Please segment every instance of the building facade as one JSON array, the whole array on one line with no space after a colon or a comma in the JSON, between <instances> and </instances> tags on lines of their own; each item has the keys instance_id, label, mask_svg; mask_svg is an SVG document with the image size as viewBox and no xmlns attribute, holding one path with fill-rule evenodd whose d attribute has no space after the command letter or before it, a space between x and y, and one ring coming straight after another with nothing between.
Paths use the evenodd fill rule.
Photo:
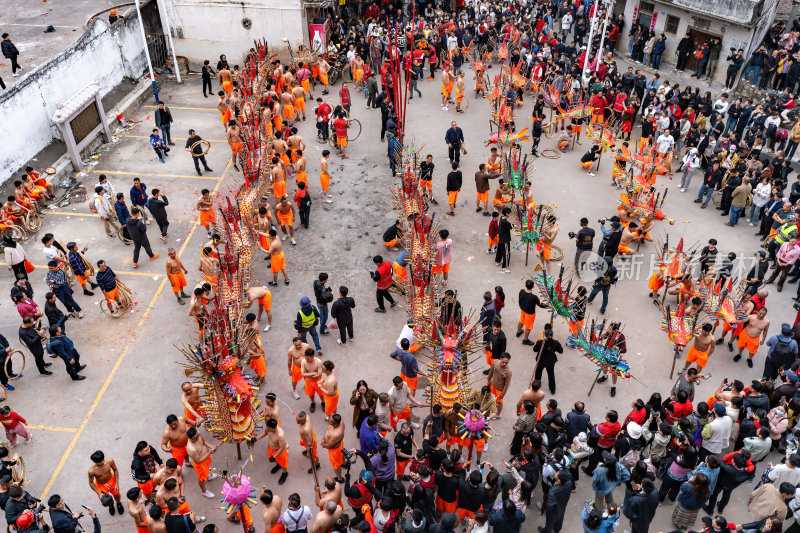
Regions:
<instances>
[{"instance_id":1,"label":"building facade","mask_svg":"<svg viewBox=\"0 0 800 533\"><path fill-rule=\"evenodd\" d=\"M615 13L624 12L626 25L618 42L617 50L626 51L631 21L638 22L658 35L664 33L667 39L666 49L662 59L671 65L676 62L676 49L680 40L689 32L696 46L711 38L718 38L721 42L720 58L714 73L714 80L724 84L727 66L726 59L731 49L744 49L745 58L759 45L775 18L779 0L629 0L625 3L617 2L614 8ZM694 68L694 58L692 55L686 68L690 73Z\"/></svg>"},{"instance_id":2,"label":"building facade","mask_svg":"<svg viewBox=\"0 0 800 533\"><path fill-rule=\"evenodd\" d=\"M309 25L326 19L335 3L331 0L163 0L174 42L176 55L187 57L193 64L201 64L206 58L215 66L220 54L226 54L231 65L237 64L256 40L267 40L271 52L285 49L288 42L294 47L299 43L310 44Z\"/></svg>"}]
</instances>

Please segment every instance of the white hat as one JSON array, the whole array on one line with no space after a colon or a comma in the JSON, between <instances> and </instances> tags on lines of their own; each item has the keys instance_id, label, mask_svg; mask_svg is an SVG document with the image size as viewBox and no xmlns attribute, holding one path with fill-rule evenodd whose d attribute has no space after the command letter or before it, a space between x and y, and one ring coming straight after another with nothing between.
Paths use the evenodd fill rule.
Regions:
<instances>
[{"instance_id":1,"label":"white hat","mask_svg":"<svg viewBox=\"0 0 800 533\"><path fill-rule=\"evenodd\" d=\"M642 427L638 424L632 421L626 426L626 430L629 436L634 439L639 439L642 435Z\"/></svg>"},{"instance_id":2,"label":"white hat","mask_svg":"<svg viewBox=\"0 0 800 533\"><path fill-rule=\"evenodd\" d=\"M696 155L698 153L698 149L697 148L693 148L690 150L691 154Z\"/></svg>"}]
</instances>

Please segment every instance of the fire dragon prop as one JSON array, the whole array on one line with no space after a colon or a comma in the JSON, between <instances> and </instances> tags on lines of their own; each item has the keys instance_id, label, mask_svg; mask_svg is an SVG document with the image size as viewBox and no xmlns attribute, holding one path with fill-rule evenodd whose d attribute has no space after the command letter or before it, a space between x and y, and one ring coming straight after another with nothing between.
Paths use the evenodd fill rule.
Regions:
<instances>
[{"instance_id":1,"label":"fire dragon prop","mask_svg":"<svg viewBox=\"0 0 800 533\"><path fill-rule=\"evenodd\" d=\"M242 126L243 148L243 182L232 198L227 197L217 202L218 217L215 230L224 240L218 251L217 293L203 307L202 322L198 343L181 349L185 357L186 374L205 386L199 412L208 420L208 429L218 441L238 443L249 440L260 428L261 417L258 413L257 387L254 379L243 366L254 343L261 349L259 339L245 326L240 303L246 299L246 293L253 279L252 268L257 238L253 223L258 207L265 202L269 184L268 146L273 129L272 124L262 124L261 116L262 93L269 74L271 59L265 42L259 41L245 58L239 86L245 102L235 116ZM230 494L249 493L248 478L240 474L236 479L230 478L227 484ZM241 506L244 500L228 503Z\"/></svg>"},{"instance_id":2,"label":"fire dragon prop","mask_svg":"<svg viewBox=\"0 0 800 533\"><path fill-rule=\"evenodd\" d=\"M405 225L401 241L405 249L408 264L406 268L395 268L395 284L405 296L407 311L413 324L414 335L420 347L428 348L434 354L430 363L429 387L425 394L431 405L439 403L447 409L457 402L465 403L471 390L468 371L469 355L483 349L482 329L471 316L466 319L442 312L442 302L439 298L441 283L435 266L436 248L432 237L436 232L436 225L432 217L425 214L427 208L418 188L419 182L417 171L418 152L412 147L406 147L400 156L399 166L401 183L390 188L394 208Z\"/></svg>"},{"instance_id":3,"label":"fire dragon prop","mask_svg":"<svg viewBox=\"0 0 800 533\"><path fill-rule=\"evenodd\" d=\"M567 339L567 345L576 348L585 357L598 366L597 374L588 394L590 395L601 374L607 371L622 378L632 378L629 365L621 353L617 343L620 327L619 323L612 324L612 332L603 339L598 336L594 320L582 329L578 329L576 334L570 335ZM605 319L598 330L602 331L605 329Z\"/></svg>"}]
</instances>

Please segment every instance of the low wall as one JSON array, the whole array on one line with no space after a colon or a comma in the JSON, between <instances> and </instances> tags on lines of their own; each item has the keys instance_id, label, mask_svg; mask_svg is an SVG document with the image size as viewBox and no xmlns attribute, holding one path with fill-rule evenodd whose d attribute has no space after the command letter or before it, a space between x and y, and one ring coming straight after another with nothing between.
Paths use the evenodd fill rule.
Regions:
<instances>
[{"instance_id":1,"label":"low wall","mask_svg":"<svg viewBox=\"0 0 800 533\"><path fill-rule=\"evenodd\" d=\"M271 52L277 52L285 48L284 38L288 39L294 48L299 42L308 42L308 30L304 12L299 0L193 0L165 0L177 56L186 56L193 64L193 70L199 70L204 60L209 59L214 69L221 54L226 54L231 68L240 62L255 40L266 39ZM250 28L245 28L242 23L246 18Z\"/></svg>"},{"instance_id":2,"label":"low wall","mask_svg":"<svg viewBox=\"0 0 800 533\"><path fill-rule=\"evenodd\" d=\"M0 185L11 178L11 174L56 138L60 138L60 133L51 120L57 108L90 82L97 82L101 88L101 96L108 94L125 76L138 79L146 69L146 60L138 18L135 12L110 28L106 19L96 19L74 44L36 68L6 90L0 93L0 114L4 126L0 130ZM153 25L160 31L160 24L153 0L142 8L146 27Z\"/></svg>"}]
</instances>

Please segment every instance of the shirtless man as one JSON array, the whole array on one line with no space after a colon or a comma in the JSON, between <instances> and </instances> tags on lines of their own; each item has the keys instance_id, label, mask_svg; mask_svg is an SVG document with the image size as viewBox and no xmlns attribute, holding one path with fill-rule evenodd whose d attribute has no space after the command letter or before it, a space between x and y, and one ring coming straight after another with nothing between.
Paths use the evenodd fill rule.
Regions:
<instances>
[{"instance_id":1,"label":"shirtless man","mask_svg":"<svg viewBox=\"0 0 800 533\"><path fill-rule=\"evenodd\" d=\"M292 88L291 92L294 102L293 101L296 112L302 113L302 120L305 121L306 120L305 107L305 89L301 86L296 86Z\"/></svg>"},{"instance_id":2,"label":"shirtless man","mask_svg":"<svg viewBox=\"0 0 800 533\"><path fill-rule=\"evenodd\" d=\"M180 305L185 305L183 298L189 298L189 295L184 293L184 289L187 285L184 274L188 273L188 270L184 267L174 248L169 248L168 253L169 258L166 262L166 273L171 285L172 291L176 297L177 301Z\"/></svg>"},{"instance_id":3,"label":"shirtless man","mask_svg":"<svg viewBox=\"0 0 800 533\"><path fill-rule=\"evenodd\" d=\"M761 307L756 313L750 315L745 323L741 333L739 335L737 345L739 348L738 354L733 358L734 362L738 362L741 358L743 351L746 347L749 353L747 361L748 367L752 368L753 364L752 360L755 354L758 350L759 345L763 345L766 341L770 322L766 317L767 311L767 307ZM759 336L761 337L760 343Z\"/></svg>"},{"instance_id":4,"label":"shirtless man","mask_svg":"<svg viewBox=\"0 0 800 533\"><path fill-rule=\"evenodd\" d=\"M323 403L324 409L324 399L323 394L319 386L319 382L322 377L322 371L323 369L322 362L315 354L315 350L309 347L305 351L304 356L301 362L301 374L304 379L305 385L305 394L311 399L311 404L309 409L312 414L316 409L316 397L318 394Z\"/></svg>"},{"instance_id":5,"label":"shirtless man","mask_svg":"<svg viewBox=\"0 0 800 533\"><path fill-rule=\"evenodd\" d=\"M116 503L116 510L121 516L124 511L121 501L119 486L119 474L115 461L110 458L105 458L104 453L99 450L90 455L93 464L88 470L88 476L90 488L96 493L101 502L103 495L110 495ZM114 503L109 503L109 513L113 516L115 513Z\"/></svg>"},{"instance_id":6,"label":"shirtless man","mask_svg":"<svg viewBox=\"0 0 800 533\"><path fill-rule=\"evenodd\" d=\"M263 416L265 420L276 419L280 425L280 408L277 402L276 393L270 392L265 395L263 406L260 412L261 416Z\"/></svg>"},{"instance_id":7,"label":"shirtless man","mask_svg":"<svg viewBox=\"0 0 800 533\"><path fill-rule=\"evenodd\" d=\"M319 382L319 387L323 394L324 411L326 415L325 420L328 421L330 416L336 413L339 399L338 376L334 370L335 366L332 361L327 360L323 363L322 376Z\"/></svg>"},{"instance_id":8,"label":"shirtless man","mask_svg":"<svg viewBox=\"0 0 800 533\"><path fill-rule=\"evenodd\" d=\"M219 445L213 446L208 444L195 428L188 428L187 433L189 441L187 444L187 453L193 464L197 476L198 482L202 495L208 498L215 498L214 493L208 490L206 486L206 482L217 478L216 474L210 474L211 455L217 451Z\"/></svg>"},{"instance_id":9,"label":"shirtless man","mask_svg":"<svg viewBox=\"0 0 800 533\"><path fill-rule=\"evenodd\" d=\"M308 456L310 449L313 456L313 462L316 469L320 469L317 447L317 440L315 432L313 430L311 419L303 410L296 415L296 422L298 426L300 437L300 445L303 450L303 455ZM312 473L312 468L308 468L308 473Z\"/></svg>"},{"instance_id":10,"label":"shirtless man","mask_svg":"<svg viewBox=\"0 0 800 533\"><path fill-rule=\"evenodd\" d=\"M456 108L456 112L463 113L463 111L461 108L461 104L463 100L465 92L464 72L463 71L458 74L456 78L455 86Z\"/></svg>"},{"instance_id":11,"label":"shirtless man","mask_svg":"<svg viewBox=\"0 0 800 533\"><path fill-rule=\"evenodd\" d=\"M315 493L315 503L320 509L324 509L328 502L332 502L337 506L340 504L343 492L342 483L332 477L328 476L324 481L325 489L321 490L318 484L314 485Z\"/></svg>"},{"instance_id":12,"label":"shirtless man","mask_svg":"<svg viewBox=\"0 0 800 533\"><path fill-rule=\"evenodd\" d=\"M231 72L225 63L222 68L219 70L218 75L219 82L222 86L225 95L231 95L233 88L233 81Z\"/></svg>"},{"instance_id":13,"label":"shirtless man","mask_svg":"<svg viewBox=\"0 0 800 533\"><path fill-rule=\"evenodd\" d=\"M713 326L709 323L704 323L700 332L694 339L692 346L690 347L686 357L684 368L678 371L678 375L682 374L684 370L688 369L692 363L696 363L699 372L702 372L707 363L708 359L714 352L716 347L716 343L712 331Z\"/></svg>"},{"instance_id":14,"label":"shirtless man","mask_svg":"<svg viewBox=\"0 0 800 533\"><path fill-rule=\"evenodd\" d=\"M328 75L331 69L331 67L323 57L318 58L319 76L320 81L323 85L322 95L326 95L329 93L328 88Z\"/></svg>"},{"instance_id":15,"label":"shirtless man","mask_svg":"<svg viewBox=\"0 0 800 533\"><path fill-rule=\"evenodd\" d=\"M246 350L246 355L249 359L249 368L254 371L257 378L256 383L260 385L264 383L267 369L263 344L260 335L255 313L246 313L244 326L241 331L243 336L240 342L242 348Z\"/></svg>"},{"instance_id":16,"label":"shirtless man","mask_svg":"<svg viewBox=\"0 0 800 533\"><path fill-rule=\"evenodd\" d=\"M752 301L752 293L746 292L741 299L744 306L744 310L745 318L737 320L732 324L725 321L723 321L723 331L721 337L716 342L718 345L723 343L728 332L732 332L728 345L729 351L733 352L733 341L734 337L738 337L744 327L743 325L752 313L755 307L755 302ZM713 286L713 278L711 283Z\"/></svg>"},{"instance_id":17,"label":"shirtless man","mask_svg":"<svg viewBox=\"0 0 800 533\"><path fill-rule=\"evenodd\" d=\"M142 493L141 489L137 486L132 488L127 491L126 495L128 499L127 508L128 506L128 514L133 518L137 533L150 533L147 523L147 513L143 504Z\"/></svg>"},{"instance_id":18,"label":"shirtless man","mask_svg":"<svg viewBox=\"0 0 800 533\"><path fill-rule=\"evenodd\" d=\"M294 337L292 346L288 349L288 370L292 383L292 395L296 401L300 399L299 393L297 391L297 383L302 379L301 366L306 350L310 349L310 345L302 341L300 337Z\"/></svg>"},{"instance_id":19,"label":"shirtless man","mask_svg":"<svg viewBox=\"0 0 800 533\"><path fill-rule=\"evenodd\" d=\"M293 223L296 215L294 203L289 200L284 194L274 208L275 217L283 233L283 240L286 240L287 236L287 226L288 228L288 235L291 239L291 244L296 245L294 237ZM277 281L277 276L274 277Z\"/></svg>"},{"instance_id":20,"label":"shirtless man","mask_svg":"<svg viewBox=\"0 0 800 533\"><path fill-rule=\"evenodd\" d=\"M323 200L324 203L332 203L332 196L328 193L330 186L330 175L328 163L328 160L330 156L330 151L326 149L322 151L322 155L320 161L320 178Z\"/></svg>"},{"instance_id":21,"label":"shirtless man","mask_svg":"<svg viewBox=\"0 0 800 533\"><path fill-rule=\"evenodd\" d=\"M281 470L282 472L277 484L283 485L288 477L288 468L289 464L284 431L275 419L266 420L264 431L250 442L253 444L264 437L268 437L267 450L269 461L276 463L270 472L274 474Z\"/></svg>"},{"instance_id":22,"label":"shirtless man","mask_svg":"<svg viewBox=\"0 0 800 533\"><path fill-rule=\"evenodd\" d=\"M294 99L289 87L286 86L280 96L283 111L282 115L285 121L287 126L293 125L296 120L296 114L294 106Z\"/></svg>"},{"instance_id":23,"label":"shirtless man","mask_svg":"<svg viewBox=\"0 0 800 533\"><path fill-rule=\"evenodd\" d=\"M265 527L265 533L281 533L285 530L282 524L278 524L278 520L282 513L282 501L281 497L277 495L273 495L272 491L262 486L262 492L260 496L260 500L263 505L261 512Z\"/></svg>"},{"instance_id":24,"label":"shirtless man","mask_svg":"<svg viewBox=\"0 0 800 533\"><path fill-rule=\"evenodd\" d=\"M537 251L539 252L540 260L548 275L550 274L551 270L552 244L558 233L559 229L558 225L556 223L557 220L555 216L551 215L547 217L547 224L548 224L542 232L537 243Z\"/></svg>"},{"instance_id":25,"label":"shirtless man","mask_svg":"<svg viewBox=\"0 0 800 533\"><path fill-rule=\"evenodd\" d=\"M271 160L273 165L270 171L270 177L273 188L273 193L276 203L280 201L280 199L286 196L286 189L285 172L283 169L284 164L279 156L275 155Z\"/></svg>"},{"instance_id":26,"label":"shirtless man","mask_svg":"<svg viewBox=\"0 0 800 533\"><path fill-rule=\"evenodd\" d=\"M306 167L307 163L303 150L299 149L295 152L297 157L296 162L292 164L295 171L296 178L296 182L299 189L299 183L304 183L306 189L308 189L308 184Z\"/></svg>"},{"instance_id":27,"label":"shirtless man","mask_svg":"<svg viewBox=\"0 0 800 533\"><path fill-rule=\"evenodd\" d=\"M500 419L504 398L509 388L512 375L512 371L509 367L509 361L511 356L507 353L503 353L500 358L494 360L490 369L487 380L487 384L491 387L491 391L495 396L497 404L497 413L496 419Z\"/></svg>"},{"instance_id":28,"label":"shirtless man","mask_svg":"<svg viewBox=\"0 0 800 533\"><path fill-rule=\"evenodd\" d=\"M147 522L148 527L152 533L167 533L166 525L165 525L163 517L168 513L164 513L160 507L156 505L152 505L148 511Z\"/></svg>"},{"instance_id":29,"label":"shirtless man","mask_svg":"<svg viewBox=\"0 0 800 533\"><path fill-rule=\"evenodd\" d=\"M186 447L189 439L186 435L187 425L184 417L179 417L173 414L169 414L166 419L166 426L162 432L161 449L166 452L171 454L176 460L179 466L182 466L187 455Z\"/></svg>"},{"instance_id":30,"label":"shirtless man","mask_svg":"<svg viewBox=\"0 0 800 533\"><path fill-rule=\"evenodd\" d=\"M239 89L235 88L232 92L229 98L229 104L232 109L233 117L235 120L242 116L244 103L244 99L240 95ZM238 84L239 78L239 74L237 70L234 74L235 80Z\"/></svg>"},{"instance_id":31,"label":"shirtless man","mask_svg":"<svg viewBox=\"0 0 800 533\"><path fill-rule=\"evenodd\" d=\"M237 164L237 160L244 167L244 146L241 128L237 120L231 119L228 123L228 127L226 137L232 153L231 159L233 164L233 168L238 172L240 170Z\"/></svg>"},{"instance_id":32,"label":"shirtless man","mask_svg":"<svg viewBox=\"0 0 800 533\"><path fill-rule=\"evenodd\" d=\"M255 223L259 244L263 252L267 252L269 249L269 230L273 225L273 218L271 212L264 206L260 206L258 209L257 218ZM264 258L269 261L269 255Z\"/></svg>"},{"instance_id":33,"label":"shirtless man","mask_svg":"<svg viewBox=\"0 0 800 533\"><path fill-rule=\"evenodd\" d=\"M492 147L489 157L487 161L487 172L499 172L501 168L501 160L500 155L496 147Z\"/></svg>"},{"instance_id":34,"label":"shirtless man","mask_svg":"<svg viewBox=\"0 0 800 533\"><path fill-rule=\"evenodd\" d=\"M334 502L329 500L325 504L323 508L316 514L311 531L311 533L330 533L342 513L342 508Z\"/></svg>"},{"instance_id":35,"label":"shirtless man","mask_svg":"<svg viewBox=\"0 0 800 533\"><path fill-rule=\"evenodd\" d=\"M199 393L199 389L205 389L205 385L197 383L185 382L181 384L182 395L181 400L184 412L184 421L188 427L201 426L204 420L198 411L202 402Z\"/></svg>"},{"instance_id":36,"label":"shirtless man","mask_svg":"<svg viewBox=\"0 0 800 533\"><path fill-rule=\"evenodd\" d=\"M199 213L199 224L205 228L209 239L213 236L211 230L216 221L213 204L214 194L207 189L203 189L201 192L201 197L197 200L196 207Z\"/></svg>"},{"instance_id":37,"label":"shirtless man","mask_svg":"<svg viewBox=\"0 0 800 533\"><path fill-rule=\"evenodd\" d=\"M229 123L232 117L232 114L228 104L226 95L224 91L220 90L218 93L219 98L216 106L220 113L220 119L223 125L223 127L226 131Z\"/></svg>"},{"instance_id":38,"label":"shirtless man","mask_svg":"<svg viewBox=\"0 0 800 533\"><path fill-rule=\"evenodd\" d=\"M628 226L623 229L622 234L618 248L619 253L625 255L633 255L634 251L630 245L635 241L641 241L645 240L652 241L652 237L648 238L646 237L647 233L637 231L639 227L638 223L631 221Z\"/></svg>"},{"instance_id":39,"label":"shirtless man","mask_svg":"<svg viewBox=\"0 0 800 533\"><path fill-rule=\"evenodd\" d=\"M519 401L517 403L515 412L521 412L524 402L529 400L535 404L538 413L540 410L540 406L546 394L541 389L541 381L537 380L533 380L530 384L529 388L524 391L520 397Z\"/></svg>"},{"instance_id":40,"label":"shirtless man","mask_svg":"<svg viewBox=\"0 0 800 533\"><path fill-rule=\"evenodd\" d=\"M274 134L274 138L272 142L274 154L278 157L283 161L283 165L280 167L285 171L289 166L291 162L289 157L287 153L289 149L287 142L282 138L282 132L276 131Z\"/></svg>"},{"instance_id":41,"label":"shirtless man","mask_svg":"<svg viewBox=\"0 0 800 533\"><path fill-rule=\"evenodd\" d=\"M183 515L191 513L191 509L187 501L183 492L183 483L178 481L176 478L172 477L165 480L158 489L156 493L156 504L162 508L162 510L167 509L167 503L171 498L175 498L179 501L180 505L177 513ZM198 517L193 521L196 523L205 521L205 517Z\"/></svg>"},{"instance_id":42,"label":"shirtless man","mask_svg":"<svg viewBox=\"0 0 800 533\"><path fill-rule=\"evenodd\" d=\"M290 281L286 272L285 263L285 257L283 252L281 239L279 238L275 229L270 229L270 236L271 242L269 252L271 259L270 268L273 275L273 281L267 283L271 286L277 286L278 273L281 272L284 278L285 284L289 285ZM295 243L293 237L291 243Z\"/></svg>"},{"instance_id":43,"label":"shirtless man","mask_svg":"<svg viewBox=\"0 0 800 533\"><path fill-rule=\"evenodd\" d=\"M343 442L345 427L342 423L341 415L337 414L330 416L329 423L322 438L321 446L328 450L328 454L329 460L335 472L337 481L343 482L342 471L342 466L344 459L342 453Z\"/></svg>"},{"instance_id":44,"label":"shirtless man","mask_svg":"<svg viewBox=\"0 0 800 533\"><path fill-rule=\"evenodd\" d=\"M299 155L295 153L300 150L305 150L306 146L302 136L298 134L298 130L295 126L290 129L291 134L287 137L286 142L289 149L290 157L290 161L296 162L298 156Z\"/></svg>"},{"instance_id":45,"label":"shirtless man","mask_svg":"<svg viewBox=\"0 0 800 533\"><path fill-rule=\"evenodd\" d=\"M182 476L183 470L173 456L164 462L164 467L156 472L152 478L154 486L161 486L167 479L174 478L179 482L180 494L182 497L184 493L184 484Z\"/></svg>"},{"instance_id":46,"label":"shirtless man","mask_svg":"<svg viewBox=\"0 0 800 533\"><path fill-rule=\"evenodd\" d=\"M442 101L441 106L444 111L449 111L447 104L450 99L451 92L453 88L454 82L454 77L452 73L452 68L453 67L449 66L442 70L441 90L442 94Z\"/></svg>"},{"instance_id":47,"label":"shirtless man","mask_svg":"<svg viewBox=\"0 0 800 533\"><path fill-rule=\"evenodd\" d=\"M218 282L219 263L218 259L213 256L213 249L210 247L206 247L202 249L200 261L198 269L203 275L204 280L211 284L212 288L216 289Z\"/></svg>"},{"instance_id":48,"label":"shirtless man","mask_svg":"<svg viewBox=\"0 0 800 533\"><path fill-rule=\"evenodd\" d=\"M247 299L241 303L241 309L248 309L256 302L258 302L258 313L255 320L260 322L263 312L266 311L267 315L268 323L264 330L266 332L270 331L272 319L271 304L272 295L268 288L264 286L253 286L247 290Z\"/></svg>"},{"instance_id":49,"label":"shirtless man","mask_svg":"<svg viewBox=\"0 0 800 533\"><path fill-rule=\"evenodd\" d=\"M192 298L191 297L188 315L194 317L198 328L198 333L201 338L204 333L204 329L206 321L206 312L203 306L203 298L204 290L200 287L195 287ZM187 418L187 423L190 421L188 416Z\"/></svg>"}]
</instances>

